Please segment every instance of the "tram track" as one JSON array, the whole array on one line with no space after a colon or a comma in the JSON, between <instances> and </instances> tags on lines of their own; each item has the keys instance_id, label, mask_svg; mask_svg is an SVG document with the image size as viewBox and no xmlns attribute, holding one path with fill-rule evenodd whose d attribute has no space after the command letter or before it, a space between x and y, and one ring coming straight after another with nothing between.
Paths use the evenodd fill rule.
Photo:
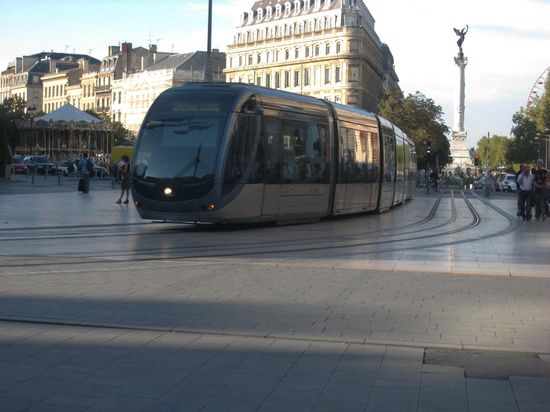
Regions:
<instances>
[{"instance_id":1,"label":"tram track","mask_svg":"<svg viewBox=\"0 0 550 412\"><path fill-rule=\"evenodd\" d=\"M357 253L368 254L389 252L397 250L412 250L427 247L425 243L420 246L416 246L417 242L429 239L438 239L470 230L479 225L482 218L462 190L462 197L472 218L467 224L444 231L433 233L433 231L443 227L455 224L458 216L454 192L451 196L451 216L445 221L435 226L421 228L417 230L401 233L397 230L388 236L393 236L393 239L384 239L386 236L378 236L376 240L351 240L347 236L317 239L287 239L276 242L270 241L262 242L254 241L226 244L213 244L187 245L172 247L163 246L122 251L118 250L101 250L85 252L79 251L63 253L65 258L72 259L84 258L83 263L102 262L107 260L120 261L128 260L137 261L152 261L159 260L182 259L221 258L236 256L242 256L279 255L283 253L291 254L311 252L326 250L367 248L372 247L413 242L415 245L403 245L398 248L389 248L372 250L364 249ZM454 239L450 241L437 242L437 246L447 246L480 239L498 236L509 231L509 228L480 237L478 234L464 239ZM430 222L435 218L441 199L439 197L428 214L421 220L402 227L401 229L422 225ZM17 267L21 265L16 262L7 263L4 267ZM40 262L36 264L42 266L55 263ZM167 234L163 230L155 234ZM496 211L507 217L502 211ZM126 232L120 236L129 236ZM37 254L37 258L45 255ZM308 246L303 246L306 241Z\"/></svg>"}]
</instances>

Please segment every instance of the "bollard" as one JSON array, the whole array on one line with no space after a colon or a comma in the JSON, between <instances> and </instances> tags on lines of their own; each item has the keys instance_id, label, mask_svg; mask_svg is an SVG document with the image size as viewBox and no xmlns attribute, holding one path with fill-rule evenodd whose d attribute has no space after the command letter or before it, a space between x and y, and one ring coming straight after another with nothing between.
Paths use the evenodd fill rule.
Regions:
<instances>
[{"instance_id":1,"label":"bollard","mask_svg":"<svg viewBox=\"0 0 550 412\"><path fill-rule=\"evenodd\" d=\"M58 171L58 185L61 185L61 181L62 171Z\"/></svg>"},{"instance_id":2,"label":"bollard","mask_svg":"<svg viewBox=\"0 0 550 412\"><path fill-rule=\"evenodd\" d=\"M116 188L115 187L115 177L113 177L111 178L112 184L112 189Z\"/></svg>"},{"instance_id":3,"label":"bollard","mask_svg":"<svg viewBox=\"0 0 550 412\"><path fill-rule=\"evenodd\" d=\"M32 184L36 183L35 182L35 174L31 172Z\"/></svg>"}]
</instances>

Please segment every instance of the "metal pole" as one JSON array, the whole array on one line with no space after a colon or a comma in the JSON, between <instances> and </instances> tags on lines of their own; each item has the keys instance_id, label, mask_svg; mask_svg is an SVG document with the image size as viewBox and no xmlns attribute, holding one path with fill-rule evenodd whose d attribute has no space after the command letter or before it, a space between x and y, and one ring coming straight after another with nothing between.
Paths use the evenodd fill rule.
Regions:
<instances>
[{"instance_id":1,"label":"metal pole","mask_svg":"<svg viewBox=\"0 0 550 412\"><path fill-rule=\"evenodd\" d=\"M209 0L208 17L208 31L207 48L207 52L204 81L208 82L212 81L211 54L211 43L212 21L212 0Z\"/></svg>"}]
</instances>

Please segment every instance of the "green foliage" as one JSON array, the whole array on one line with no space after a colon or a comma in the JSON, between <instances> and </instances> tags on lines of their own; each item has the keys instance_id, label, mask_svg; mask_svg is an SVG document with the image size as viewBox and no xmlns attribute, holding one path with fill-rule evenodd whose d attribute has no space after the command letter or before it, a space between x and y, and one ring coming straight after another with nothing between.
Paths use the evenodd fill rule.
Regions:
<instances>
[{"instance_id":1,"label":"green foliage","mask_svg":"<svg viewBox=\"0 0 550 412\"><path fill-rule=\"evenodd\" d=\"M534 118L539 132L543 132L550 129L550 76L548 76L545 85L545 90L544 94L537 103L534 115Z\"/></svg>"},{"instance_id":2,"label":"green foliage","mask_svg":"<svg viewBox=\"0 0 550 412\"><path fill-rule=\"evenodd\" d=\"M536 108L531 107L526 109L523 108L514 114L513 119L513 127L511 131L513 136L510 142L509 149L509 161L516 163L520 163L524 162L528 163L532 163L536 160L538 153L538 145L535 139L537 132L537 127L535 119Z\"/></svg>"},{"instance_id":3,"label":"green foliage","mask_svg":"<svg viewBox=\"0 0 550 412\"><path fill-rule=\"evenodd\" d=\"M418 167L424 168L427 166L428 160L426 156L427 142L431 141L432 163L437 155L440 167L452 162L449 151L450 145L446 136L450 130L445 124L442 117L443 113L442 108L431 99L419 92L404 97L401 91L397 89L387 90L379 104L379 112L381 116L389 120L403 130L414 142L416 146Z\"/></svg>"},{"instance_id":4,"label":"green foliage","mask_svg":"<svg viewBox=\"0 0 550 412\"><path fill-rule=\"evenodd\" d=\"M0 106L0 166L3 171L3 165L11 162L11 156L13 152L18 145L20 140L20 132L17 126L17 122L20 121L25 120L27 116L25 112L26 102L18 96L14 96L4 100Z\"/></svg>"},{"instance_id":5,"label":"green foliage","mask_svg":"<svg viewBox=\"0 0 550 412\"><path fill-rule=\"evenodd\" d=\"M135 140L135 134L131 131L123 126L123 124L119 122L113 122L108 114L101 113L97 113L96 111L90 109L86 111L87 113L102 120L106 126L106 128L112 132L113 140L113 145L127 145Z\"/></svg>"},{"instance_id":6,"label":"green foliage","mask_svg":"<svg viewBox=\"0 0 550 412\"><path fill-rule=\"evenodd\" d=\"M509 159L509 154L510 140L505 136L492 135L492 137L484 136L478 142L476 151L480 158L480 166L487 167L493 170L497 170L499 167L510 168Z\"/></svg>"}]
</instances>

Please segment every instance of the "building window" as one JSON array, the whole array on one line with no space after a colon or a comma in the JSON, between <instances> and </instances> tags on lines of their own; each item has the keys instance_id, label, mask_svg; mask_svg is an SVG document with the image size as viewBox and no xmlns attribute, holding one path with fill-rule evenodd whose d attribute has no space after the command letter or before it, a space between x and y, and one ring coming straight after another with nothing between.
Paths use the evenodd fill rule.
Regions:
<instances>
[{"instance_id":1,"label":"building window","mask_svg":"<svg viewBox=\"0 0 550 412\"><path fill-rule=\"evenodd\" d=\"M289 49L286 49L285 52L285 60L288 60L290 56L290 52Z\"/></svg>"},{"instance_id":2,"label":"building window","mask_svg":"<svg viewBox=\"0 0 550 412\"><path fill-rule=\"evenodd\" d=\"M290 71L285 71L284 74L284 86L285 88L289 88L290 86Z\"/></svg>"},{"instance_id":3,"label":"building window","mask_svg":"<svg viewBox=\"0 0 550 412\"><path fill-rule=\"evenodd\" d=\"M308 67L304 72L304 86L309 86L310 84L311 71Z\"/></svg>"},{"instance_id":4,"label":"building window","mask_svg":"<svg viewBox=\"0 0 550 412\"><path fill-rule=\"evenodd\" d=\"M250 55L248 57L248 64L250 67L253 63L253 57L254 56Z\"/></svg>"},{"instance_id":5,"label":"building window","mask_svg":"<svg viewBox=\"0 0 550 412\"><path fill-rule=\"evenodd\" d=\"M239 67L243 66L242 65L242 56L239 56Z\"/></svg>"},{"instance_id":6,"label":"building window","mask_svg":"<svg viewBox=\"0 0 550 412\"><path fill-rule=\"evenodd\" d=\"M341 51L341 44L342 43L338 42L336 44L336 52L338 55Z\"/></svg>"},{"instance_id":7,"label":"building window","mask_svg":"<svg viewBox=\"0 0 550 412\"><path fill-rule=\"evenodd\" d=\"M299 85L300 76L300 72L299 71L295 71L294 74L294 87L298 87Z\"/></svg>"},{"instance_id":8,"label":"building window","mask_svg":"<svg viewBox=\"0 0 550 412\"><path fill-rule=\"evenodd\" d=\"M277 71L277 73L275 73L275 89L280 88L280 75Z\"/></svg>"},{"instance_id":9,"label":"building window","mask_svg":"<svg viewBox=\"0 0 550 412\"><path fill-rule=\"evenodd\" d=\"M308 46L306 46L305 51L305 56L306 58L310 56L310 47Z\"/></svg>"},{"instance_id":10,"label":"building window","mask_svg":"<svg viewBox=\"0 0 550 412\"><path fill-rule=\"evenodd\" d=\"M257 64L260 64L261 62L261 53L258 53L257 58Z\"/></svg>"},{"instance_id":11,"label":"building window","mask_svg":"<svg viewBox=\"0 0 550 412\"><path fill-rule=\"evenodd\" d=\"M328 42L325 47L325 54L328 55L330 54L330 45Z\"/></svg>"},{"instance_id":12,"label":"building window","mask_svg":"<svg viewBox=\"0 0 550 412\"><path fill-rule=\"evenodd\" d=\"M270 82L271 77L270 74L266 74L265 85L265 87L270 88L271 86L271 80Z\"/></svg>"},{"instance_id":13,"label":"building window","mask_svg":"<svg viewBox=\"0 0 550 412\"><path fill-rule=\"evenodd\" d=\"M325 70L325 84L329 84L331 81L331 69L330 67L326 67Z\"/></svg>"},{"instance_id":14,"label":"building window","mask_svg":"<svg viewBox=\"0 0 550 412\"><path fill-rule=\"evenodd\" d=\"M295 59L298 59L299 57L299 48L295 48L295 54L294 52L295 56L294 54Z\"/></svg>"},{"instance_id":15,"label":"building window","mask_svg":"<svg viewBox=\"0 0 550 412\"><path fill-rule=\"evenodd\" d=\"M261 86L261 76L257 76L257 78L256 85Z\"/></svg>"},{"instance_id":16,"label":"building window","mask_svg":"<svg viewBox=\"0 0 550 412\"><path fill-rule=\"evenodd\" d=\"M315 56L319 56L320 52L320 48L319 45L315 45Z\"/></svg>"},{"instance_id":17,"label":"building window","mask_svg":"<svg viewBox=\"0 0 550 412\"><path fill-rule=\"evenodd\" d=\"M341 67L339 66L338 65L335 69L335 82L337 83L341 82Z\"/></svg>"}]
</instances>

